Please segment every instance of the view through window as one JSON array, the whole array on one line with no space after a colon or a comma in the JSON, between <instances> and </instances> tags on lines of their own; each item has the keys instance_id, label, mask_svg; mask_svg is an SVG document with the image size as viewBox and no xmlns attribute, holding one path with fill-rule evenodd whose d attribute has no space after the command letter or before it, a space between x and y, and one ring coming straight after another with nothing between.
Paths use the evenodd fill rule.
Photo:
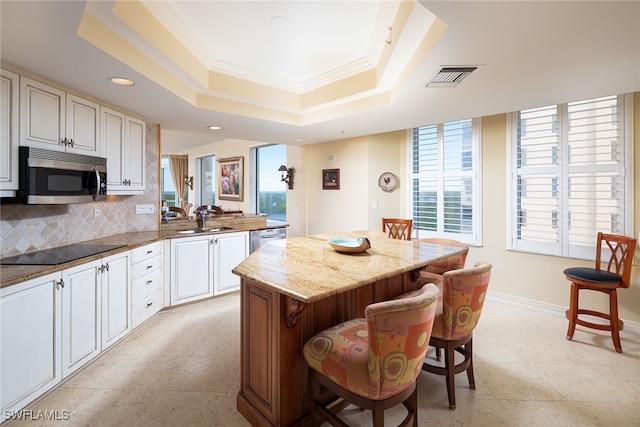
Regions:
<instances>
[{"instance_id":1,"label":"view through window","mask_svg":"<svg viewBox=\"0 0 640 427\"><path fill-rule=\"evenodd\" d=\"M196 172L200 182L199 189L200 189L199 196L199 205L215 205L216 191L215 166L215 155L198 158L196 160Z\"/></svg>"},{"instance_id":2,"label":"view through window","mask_svg":"<svg viewBox=\"0 0 640 427\"><path fill-rule=\"evenodd\" d=\"M160 181L161 187L161 200L166 201L168 206L172 206L174 207L179 205L177 193L173 180L170 167L169 160L169 156L161 156L161 177ZM185 203L188 203L188 193L185 192Z\"/></svg>"},{"instance_id":3,"label":"view through window","mask_svg":"<svg viewBox=\"0 0 640 427\"><path fill-rule=\"evenodd\" d=\"M255 178L256 198L255 202L257 213L267 214L269 219L286 221L286 184L281 181L280 173L277 169L282 165L286 165L286 145L269 145L267 146L257 147L254 152L255 156Z\"/></svg>"},{"instance_id":4,"label":"view through window","mask_svg":"<svg viewBox=\"0 0 640 427\"><path fill-rule=\"evenodd\" d=\"M412 183L413 227L419 237L446 237L472 244L480 244L479 221L480 214L479 177L479 121L469 119L421 127L413 129L411 141L412 147Z\"/></svg>"}]
</instances>

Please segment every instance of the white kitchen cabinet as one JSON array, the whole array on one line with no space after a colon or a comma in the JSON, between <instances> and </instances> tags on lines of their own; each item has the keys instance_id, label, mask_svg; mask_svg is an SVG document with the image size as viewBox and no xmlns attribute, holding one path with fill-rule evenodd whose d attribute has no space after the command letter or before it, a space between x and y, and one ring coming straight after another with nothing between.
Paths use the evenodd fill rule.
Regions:
<instances>
[{"instance_id":1,"label":"white kitchen cabinet","mask_svg":"<svg viewBox=\"0 0 640 427\"><path fill-rule=\"evenodd\" d=\"M130 304L130 267L131 253L128 251L107 257L102 259L99 269L100 284L102 295L102 320L101 349L104 350L123 337L130 331L131 327Z\"/></svg>"},{"instance_id":2,"label":"white kitchen cabinet","mask_svg":"<svg viewBox=\"0 0 640 427\"><path fill-rule=\"evenodd\" d=\"M99 140L100 136L99 129L100 105L72 94L66 94L66 120L65 137L67 140L66 151L71 153L92 155L102 157L104 156L100 149L100 145Z\"/></svg>"},{"instance_id":3,"label":"white kitchen cabinet","mask_svg":"<svg viewBox=\"0 0 640 427\"><path fill-rule=\"evenodd\" d=\"M0 405L2 412L18 410L53 387L61 381L60 357L61 349L59 342L61 335L60 311L61 307L60 291L55 288L60 279L60 273L54 273L0 289L0 346L2 353L0 360Z\"/></svg>"},{"instance_id":4,"label":"white kitchen cabinet","mask_svg":"<svg viewBox=\"0 0 640 427\"><path fill-rule=\"evenodd\" d=\"M214 272L214 294L217 295L233 291L238 290L240 286L240 277L232 273L232 269L243 261L249 254L249 232L235 232L231 233L216 234L214 238L214 264L213 268Z\"/></svg>"},{"instance_id":5,"label":"white kitchen cabinet","mask_svg":"<svg viewBox=\"0 0 640 427\"><path fill-rule=\"evenodd\" d=\"M131 258L132 264L131 308L132 322L132 327L134 328L141 324L162 308L163 300L163 242L157 242L133 249Z\"/></svg>"},{"instance_id":6,"label":"white kitchen cabinet","mask_svg":"<svg viewBox=\"0 0 640 427\"><path fill-rule=\"evenodd\" d=\"M101 295L98 277L98 270L101 266L101 260L97 260L67 269L62 271L62 374L64 378L99 354L101 350Z\"/></svg>"},{"instance_id":7,"label":"white kitchen cabinet","mask_svg":"<svg viewBox=\"0 0 640 427\"><path fill-rule=\"evenodd\" d=\"M18 189L18 158L19 136L19 75L4 69L0 68L0 191L14 191ZM5 194L9 196L14 194Z\"/></svg>"},{"instance_id":8,"label":"white kitchen cabinet","mask_svg":"<svg viewBox=\"0 0 640 427\"><path fill-rule=\"evenodd\" d=\"M195 301L214 295L213 282L213 257L214 235L200 236L171 239L171 305Z\"/></svg>"},{"instance_id":9,"label":"white kitchen cabinet","mask_svg":"<svg viewBox=\"0 0 640 427\"><path fill-rule=\"evenodd\" d=\"M145 123L139 120L114 110L103 107L101 111L101 126L103 150L106 154L108 171L107 180L107 188L108 194L130 195L141 195L145 187Z\"/></svg>"},{"instance_id":10,"label":"white kitchen cabinet","mask_svg":"<svg viewBox=\"0 0 640 427\"><path fill-rule=\"evenodd\" d=\"M65 92L59 89L22 76L20 80L20 104L21 108L20 121L20 145L96 156L100 156L99 131L99 118L100 106L93 102Z\"/></svg>"}]
</instances>

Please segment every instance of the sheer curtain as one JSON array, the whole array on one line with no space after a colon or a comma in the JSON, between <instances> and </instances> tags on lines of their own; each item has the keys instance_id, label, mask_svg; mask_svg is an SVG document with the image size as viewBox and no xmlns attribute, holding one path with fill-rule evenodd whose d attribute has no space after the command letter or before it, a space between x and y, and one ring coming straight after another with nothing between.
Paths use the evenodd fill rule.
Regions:
<instances>
[{"instance_id":1,"label":"sheer curtain","mask_svg":"<svg viewBox=\"0 0 640 427\"><path fill-rule=\"evenodd\" d=\"M169 164L173 182L178 196L178 207L185 209L185 201L184 199L186 186L184 178L188 175L188 156L184 155L169 155Z\"/></svg>"}]
</instances>

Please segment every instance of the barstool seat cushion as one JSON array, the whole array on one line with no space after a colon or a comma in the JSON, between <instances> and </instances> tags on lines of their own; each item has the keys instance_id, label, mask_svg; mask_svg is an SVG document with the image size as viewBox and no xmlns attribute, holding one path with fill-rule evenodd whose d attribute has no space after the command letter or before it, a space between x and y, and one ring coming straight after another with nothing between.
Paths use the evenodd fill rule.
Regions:
<instances>
[{"instance_id":1,"label":"barstool seat cushion","mask_svg":"<svg viewBox=\"0 0 640 427\"><path fill-rule=\"evenodd\" d=\"M572 278L590 282L619 284L622 283L622 275L604 270L585 267L572 267L564 270L564 274L569 277Z\"/></svg>"}]
</instances>

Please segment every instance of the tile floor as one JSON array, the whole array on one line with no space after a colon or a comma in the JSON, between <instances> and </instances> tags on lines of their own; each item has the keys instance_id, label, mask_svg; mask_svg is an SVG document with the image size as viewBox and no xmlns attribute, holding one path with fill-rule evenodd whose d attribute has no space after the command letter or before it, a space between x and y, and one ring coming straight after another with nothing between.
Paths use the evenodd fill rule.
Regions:
<instances>
[{"instance_id":1,"label":"tile floor","mask_svg":"<svg viewBox=\"0 0 640 427\"><path fill-rule=\"evenodd\" d=\"M419 376L420 426L640 426L640 335L633 331L622 331L623 354L616 354L608 334L578 328L572 342L565 340L566 321L561 314L513 304L489 297L474 339L474 362L477 390L469 390L464 373L456 377L457 410L448 410L444 378L423 372ZM69 411L69 420L45 423L33 421L12 421L4 424L11 426L44 425L102 426L248 426L235 409L236 394L239 388L239 294L233 294L201 303L164 312L156 316L65 382L60 387L25 409ZM371 425L370 413L346 408L348 420L362 426ZM403 409L391 409L386 413L389 423L404 417Z\"/></svg>"}]
</instances>

